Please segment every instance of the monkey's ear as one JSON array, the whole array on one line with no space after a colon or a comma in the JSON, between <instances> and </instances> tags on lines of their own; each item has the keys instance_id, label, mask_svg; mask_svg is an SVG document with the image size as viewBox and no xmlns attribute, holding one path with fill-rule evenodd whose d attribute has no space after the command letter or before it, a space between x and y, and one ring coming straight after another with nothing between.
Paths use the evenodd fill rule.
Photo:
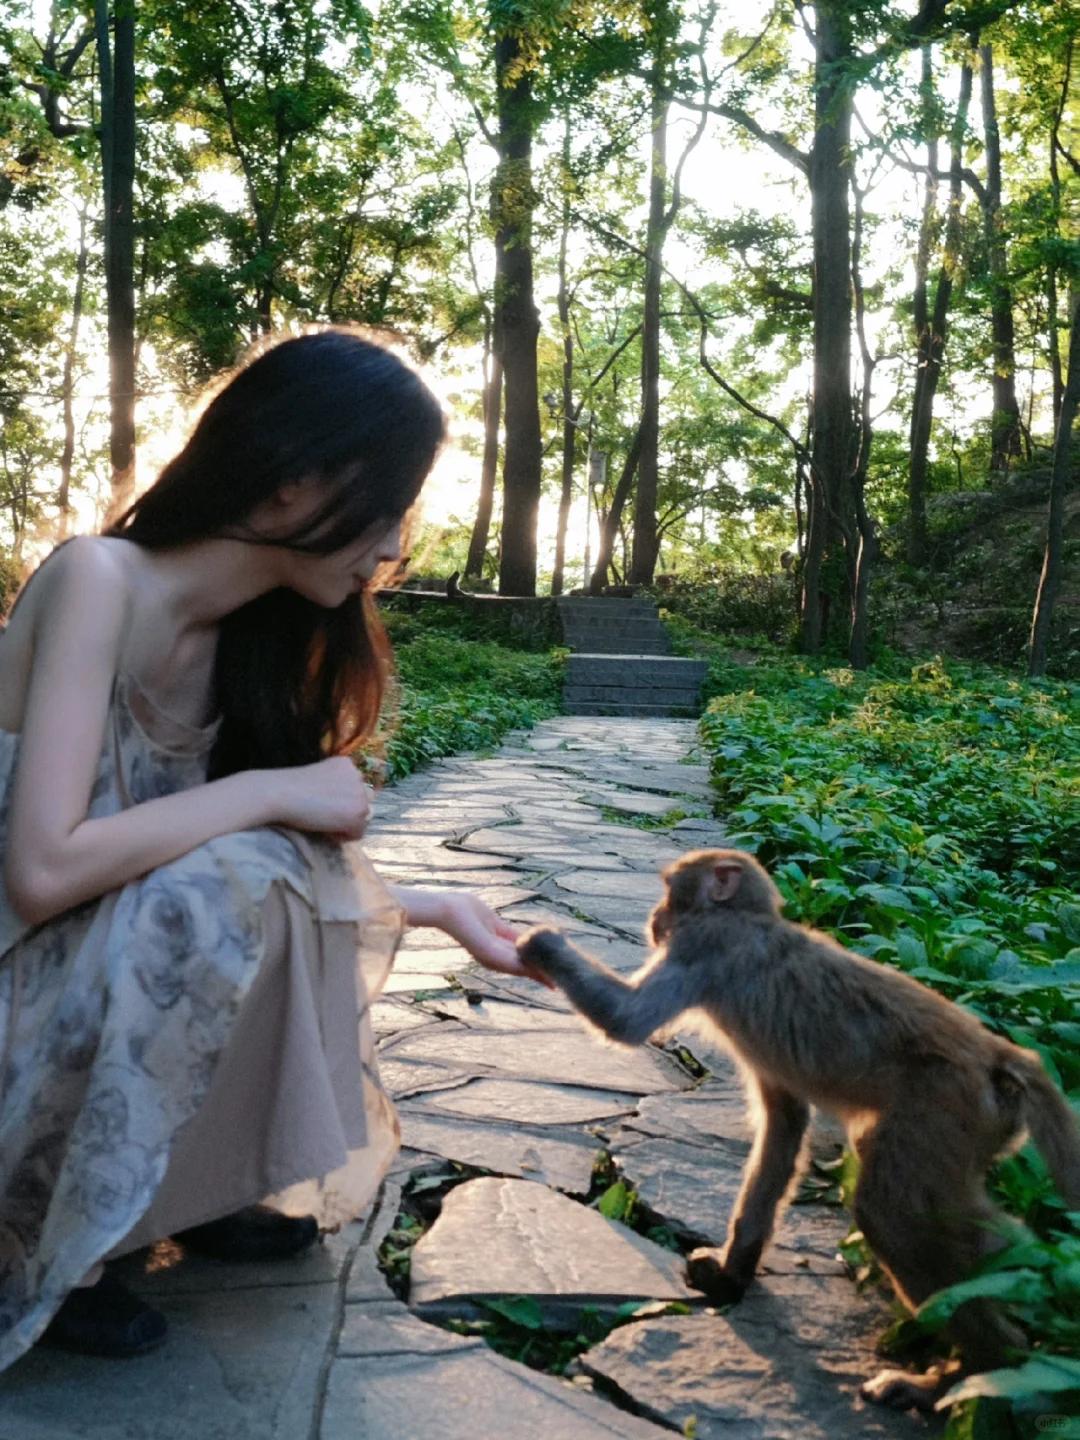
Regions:
<instances>
[{"instance_id":1,"label":"monkey's ear","mask_svg":"<svg viewBox=\"0 0 1080 1440\"><path fill-rule=\"evenodd\" d=\"M742 866L736 861L729 860L717 863L712 866L704 887L705 898L712 903L725 904L731 901L737 892L743 876Z\"/></svg>"}]
</instances>

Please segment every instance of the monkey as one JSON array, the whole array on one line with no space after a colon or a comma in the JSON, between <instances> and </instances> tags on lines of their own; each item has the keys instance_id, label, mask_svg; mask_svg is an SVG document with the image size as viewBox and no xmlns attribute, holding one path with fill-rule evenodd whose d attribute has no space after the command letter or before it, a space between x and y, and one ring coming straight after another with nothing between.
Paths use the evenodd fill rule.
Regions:
<instances>
[{"instance_id":1,"label":"monkey","mask_svg":"<svg viewBox=\"0 0 1080 1440\"><path fill-rule=\"evenodd\" d=\"M811 1104L841 1119L861 1165L853 1203L854 1219L903 1302L913 1311L935 1291L967 1277L978 1262L1005 1244L1005 1216L993 1206L984 1186L987 1168L1031 1134L1069 1208L1080 1208L1080 1127L1066 1099L1046 1074L1037 1055L994 1035L969 1013L910 977L847 950L829 936L781 917L782 896L759 861L738 849L688 852L662 872L667 890L646 925L655 953L627 980L575 948L557 929L540 926L519 937L518 950L525 963L557 984L586 1019L614 1041L638 1045L685 1014L733 1055L758 1115L757 1131L722 1247L699 1247L687 1257L688 1280L715 1303L733 1304L747 1289L803 1162ZM1023 1333L981 1299L959 1308L950 1327L965 1372L994 1368L1027 1345ZM921 1376L888 1369L862 1387L866 1399L901 1407L930 1408L956 1377L958 1366L946 1363Z\"/></svg>"}]
</instances>

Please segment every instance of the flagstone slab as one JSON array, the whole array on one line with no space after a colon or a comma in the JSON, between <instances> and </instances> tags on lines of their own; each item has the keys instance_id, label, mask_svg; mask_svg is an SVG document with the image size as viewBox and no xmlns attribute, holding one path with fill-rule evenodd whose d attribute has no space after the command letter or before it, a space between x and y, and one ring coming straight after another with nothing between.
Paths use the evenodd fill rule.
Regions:
<instances>
[{"instance_id":1,"label":"flagstone slab","mask_svg":"<svg viewBox=\"0 0 1080 1440\"><path fill-rule=\"evenodd\" d=\"M459 946L452 947L410 948L401 950L396 958L395 969L406 970L412 974L423 973L443 974L471 963L471 957Z\"/></svg>"},{"instance_id":2,"label":"flagstone slab","mask_svg":"<svg viewBox=\"0 0 1080 1440\"><path fill-rule=\"evenodd\" d=\"M641 876L638 883L643 897L637 900L629 896L623 898L593 894L565 892L566 903L572 904L576 920L583 917L593 923L607 927L626 938L632 938L643 932L648 915L659 897L659 892L650 893L652 887L645 883L646 876Z\"/></svg>"},{"instance_id":3,"label":"flagstone slab","mask_svg":"<svg viewBox=\"0 0 1080 1440\"><path fill-rule=\"evenodd\" d=\"M438 1023L438 1018L418 1005L403 1003L396 1003L390 1000L380 1000L373 1005L370 1011L373 1029L378 1039L410 1029L414 1029L427 1024Z\"/></svg>"},{"instance_id":4,"label":"flagstone slab","mask_svg":"<svg viewBox=\"0 0 1080 1440\"><path fill-rule=\"evenodd\" d=\"M420 1063L399 1059L384 1049L380 1049L378 1065L381 1080L388 1093L396 1099L403 1099L415 1094L448 1089L465 1084L470 1080L477 1077L477 1073L464 1068L434 1063Z\"/></svg>"},{"instance_id":5,"label":"flagstone slab","mask_svg":"<svg viewBox=\"0 0 1080 1440\"><path fill-rule=\"evenodd\" d=\"M621 1170L646 1207L695 1244L721 1245L726 1235L728 1222L739 1190L747 1152L745 1142L716 1139L709 1149L659 1137L616 1152ZM837 1250L852 1226L847 1211L839 1207L816 1205L790 1205L781 1216L762 1263L764 1269L778 1275L808 1270L821 1275L843 1276L845 1271Z\"/></svg>"},{"instance_id":6,"label":"flagstone slab","mask_svg":"<svg viewBox=\"0 0 1080 1440\"><path fill-rule=\"evenodd\" d=\"M509 856L540 855L546 853L564 854L567 848L564 842L554 840L550 827L532 830L525 834L521 833L523 827L507 826L472 830L462 842L463 848L459 853L471 855L486 854L497 856Z\"/></svg>"},{"instance_id":7,"label":"flagstone slab","mask_svg":"<svg viewBox=\"0 0 1080 1440\"><path fill-rule=\"evenodd\" d=\"M394 852L398 859L414 864L419 868L428 868L444 871L462 870L473 873L479 870L497 870L502 868L504 863L499 857L481 855L442 845L429 847L404 846Z\"/></svg>"},{"instance_id":8,"label":"flagstone slab","mask_svg":"<svg viewBox=\"0 0 1080 1440\"><path fill-rule=\"evenodd\" d=\"M446 1196L440 1216L413 1249L408 1303L421 1314L464 1315L476 1312L475 1299L522 1295L534 1298L547 1323L557 1326L574 1324L586 1306L610 1314L629 1299L688 1300L692 1297L681 1274L683 1258L602 1217L597 1211L556 1194L540 1183L491 1177L478 1179L456 1187Z\"/></svg>"},{"instance_id":9,"label":"flagstone slab","mask_svg":"<svg viewBox=\"0 0 1080 1440\"><path fill-rule=\"evenodd\" d=\"M467 1000L490 997L534 1008L540 1008L547 1012L572 1013L572 1008L562 991L541 986L533 979L475 968L462 980Z\"/></svg>"},{"instance_id":10,"label":"flagstone slab","mask_svg":"<svg viewBox=\"0 0 1080 1440\"><path fill-rule=\"evenodd\" d=\"M866 1404L858 1395L859 1385L882 1367L874 1354L875 1339L888 1321L886 1306L858 1294L847 1280L804 1275L771 1278L754 1286L741 1303L721 1315L707 1313L639 1322L613 1331L605 1341L582 1356L578 1365L647 1416L684 1434L692 1418L695 1440L911 1440L925 1428L909 1415Z\"/></svg>"},{"instance_id":11,"label":"flagstone slab","mask_svg":"<svg viewBox=\"0 0 1080 1440\"><path fill-rule=\"evenodd\" d=\"M531 904L508 907L503 913L503 918L522 925L555 924L575 940L587 938L611 939L611 933L605 926L597 924L572 913L568 907L573 903L566 895L545 903L541 898Z\"/></svg>"},{"instance_id":12,"label":"flagstone slab","mask_svg":"<svg viewBox=\"0 0 1080 1440\"><path fill-rule=\"evenodd\" d=\"M430 1002L429 1007L436 1014L473 1028L504 1031L519 1034L536 1030L550 1031L555 1030L578 1032L583 1027L577 1014L550 1010L494 999L485 998L474 1003L455 994L448 998Z\"/></svg>"},{"instance_id":13,"label":"flagstone slab","mask_svg":"<svg viewBox=\"0 0 1080 1440\"><path fill-rule=\"evenodd\" d=\"M448 976L453 973L452 966L445 976L428 972L411 972L399 964L392 971L384 985L382 993L386 995L415 994L425 995L453 989ZM460 968L465 968L468 959L460 961Z\"/></svg>"},{"instance_id":14,"label":"flagstone slab","mask_svg":"<svg viewBox=\"0 0 1080 1440\"><path fill-rule=\"evenodd\" d=\"M370 1338L371 1354L338 1358L330 1372L319 1440L492 1440L508 1434L515 1440L670 1440L670 1431L616 1410L611 1404L568 1382L540 1374L494 1353L488 1347L413 1320L412 1324L443 1338L440 1342L396 1322L392 1335L381 1336L377 1318L371 1326L356 1326L354 1346ZM380 1352L379 1344L414 1347Z\"/></svg>"},{"instance_id":15,"label":"flagstone slab","mask_svg":"<svg viewBox=\"0 0 1080 1440\"><path fill-rule=\"evenodd\" d=\"M579 869L596 872L627 872L633 868L631 863L623 857L607 853L591 853L576 846L567 846L559 860L553 863L550 856L547 862L551 868Z\"/></svg>"},{"instance_id":16,"label":"flagstone slab","mask_svg":"<svg viewBox=\"0 0 1080 1440\"><path fill-rule=\"evenodd\" d=\"M641 872L614 873L590 870L578 870L555 878L554 883L558 888L579 895L623 898L651 906L659 900L663 892L663 883L657 875L649 876Z\"/></svg>"},{"instance_id":17,"label":"flagstone slab","mask_svg":"<svg viewBox=\"0 0 1080 1440\"><path fill-rule=\"evenodd\" d=\"M401 956L413 950L438 949L450 949L461 950L462 948L457 940L445 932L433 927L416 927L406 930L397 953Z\"/></svg>"},{"instance_id":18,"label":"flagstone slab","mask_svg":"<svg viewBox=\"0 0 1080 1440\"><path fill-rule=\"evenodd\" d=\"M631 1114L638 1097L568 1085L554 1085L535 1082L495 1079L478 1079L452 1091L426 1095L423 1100L424 1109L503 1122L537 1125L583 1124Z\"/></svg>"},{"instance_id":19,"label":"flagstone slab","mask_svg":"<svg viewBox=\"0 0 1080 1440\"><path fill-rule=\"evenodd\" d=\"M36 1347L0 1378L0 1435L6 1440L192 1440L296 1440L309 1435L327 1351L337 1324L337 1285L323 1284L160 1294L153 1299L170 1321L168 1345L127 1365Z\"/></svg>"},{"instance_id":20,"label":"flagstone slab","mask_svg":"<svg viewBox=\"0 0 1080 1440\"><path fill-rule=\"evenodd\" d=\"M644 1097L626 1122L627 1129L647 1135L666 1137L708 1147L718 1139L741 1144L744 1154L749 1148L753 1132L747 1116L747 1102L742 1085L729 1063L728 1072L712 1076L695 1089L673 1095Z\"/></svg>"},{"instance_id":21,"label":"flagstone slab","mask_svg":"<svg viewBox=\"0 0 1080 1440\"><path fill-rule=\"evenodd\" d=\"M667 796L646 792L630 792L612 789L606 793L581 796L584 802L620 812L632 816L643 815L661 818L679 809L685 809L681 796Z\"/></svg>"},{"instance_id":22,"label":"flagstone slab","mask_svg":"<svg viewBox=\"0 0 1080 1440\"><path fill-rule=\"evenodd\" d=\"M533 1180L568 1193L582 1195L588 1192L599 1142L574 1131L561 1131L557 1138L514 1124L483 1123L447 1116L437 1116L405 1104L399 1111L403 1142L408 1148L500 1174Z\"/></svg>"},{"instance_id":23,"label":"flagstone slab","mask_svg":"<svg viewBox=\"0 0 1080 1440\"><path fill-rule=\"evenodd\" d=\"M374 1213L364 1242L357 1248L345 1278L344 1297L346 1305L343 1319L349 1316L349 1306L356 1302L364 1302L370 1307L399 1307L400 1303L391 1291L385 1275L378 1264L378 1250L394 1225L399 1211L404 1181L387 1178L380 1188Z\"/></svg>"},{"instance_id":24,"label":"flagstone slab","mask_svg":"<svg viewBox=\"0 0 1080 1440\"><path fill-rule=\"evenodd\" d=\"M426 1027L395 1038L382 1047L380 1064L403 1060L432 1063L477 1077L487 1075L560 1082L565 1080L584 1086L636 1094L647 1094L685 1088L690 1082L678 1066L653 1047L617 1048L602 1043L583 1033L556 1030L532 1032L527 1041L513 1034L458 1028L446 1023L433 1030Z\"/></svg>"}]
</instances>

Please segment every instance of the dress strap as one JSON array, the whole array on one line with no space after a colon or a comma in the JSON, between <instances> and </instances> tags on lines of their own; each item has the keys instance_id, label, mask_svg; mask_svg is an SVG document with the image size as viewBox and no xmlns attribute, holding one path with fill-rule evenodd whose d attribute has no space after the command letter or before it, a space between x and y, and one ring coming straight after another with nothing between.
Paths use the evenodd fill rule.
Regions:
<instances>
[{"instance_id":1,"label":"dress strap","mask_svg":"<svg viewBox=\"0 0 1080 1440\"><path fill-rule=\"evenodd\" d=\"M197 754L210 748L221 725L220 716L204 725L194 725L171 714L157 701L129 670L118 671L115 684L116 697L147 743L156 749L170 754L185 755Z\"/></svg>"}]
</instances>

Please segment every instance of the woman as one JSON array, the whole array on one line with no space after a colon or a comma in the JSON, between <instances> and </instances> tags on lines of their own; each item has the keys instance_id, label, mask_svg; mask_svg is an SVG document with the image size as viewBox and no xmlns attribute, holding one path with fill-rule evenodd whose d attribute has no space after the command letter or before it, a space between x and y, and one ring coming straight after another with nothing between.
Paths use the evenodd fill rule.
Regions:
<instances>
[{"instance_id":1,"label":"woman","mask_svg":"<svg viewBox=\"0 0 1080 1440\"><path fill-rule=\"evenodd\" d=\"M520 973L511 929L474 896L400 890L381 884L356 844L369 819L370 795L347 752L376 726L390 654L368 590L381 564L398 560L402 519L415 501L444 435L441 409L420 379L390 352L345 330L330 330L277 343L239 371L209 404L185 448L109 531L61 546L24 591L0 643L0 1369L42 1337L71 1349L118 1356L142 1352L164 1339L165 1320L102 1271L102 1261L171 1234L219 1256L290 1254L367 1204L397 1146L397 1120L377 1077L368 1009L385 978L403 923L441 926L487 966ZM250 1208L273 1193L279 1209Z\"/></svg>"}]
</instances>

